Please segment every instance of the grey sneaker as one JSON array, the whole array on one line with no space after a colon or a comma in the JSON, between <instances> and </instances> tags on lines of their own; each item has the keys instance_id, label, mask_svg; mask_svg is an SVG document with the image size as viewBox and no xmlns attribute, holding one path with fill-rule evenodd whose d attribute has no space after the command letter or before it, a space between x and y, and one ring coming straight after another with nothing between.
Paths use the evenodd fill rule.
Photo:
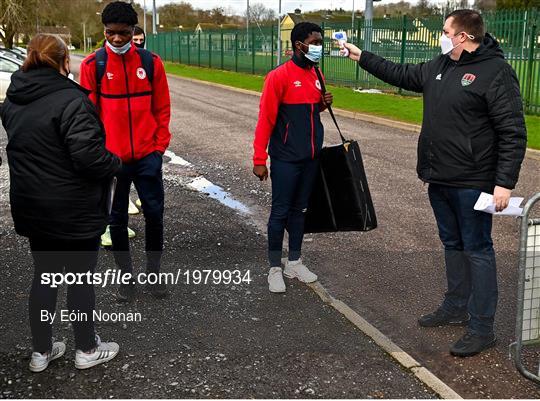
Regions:
<instances>
[{"instance_id":1,"label":"grey sneaker","mask_svg":"<svg viewBox=\"0 0 540 401\"><path fill-rule=\"evenodd\" d=\"M54 342L51 351L46 353L32 352L31 359L29 365L29 370L35 373L41 372L45 370L48 366L50 362L63 356L65 352L66 348L65 344L62 342Z\"/></svg>"},{"instance_id":2,"label":"grey sneaker","mask_svg":"<svg viewBox=\"0 0 540 401\"><path fill-rule=\"evenodd\" d=\"M96 335L96 340L97 342L96 347L92 352L88 353L81 350L76 350L75 361L75 367L78 369L87 369L103 363L105 363L115 358L119 351L119 345L114 342L101 342L100 336Z\"/></svg>"},{"instance_id":3,"label":"grey sneaker","mask_svg":"<svg viewBox=\"0 0 540 401\"><path fill-rule=\"evenodd\" d=\"M306 283L311 283L317 281L318 278L316 274L313 273L303 264L301 259L294 261L287 261L285 268L283 272L283 275L288 278L296 278L300 281Z\"/></svg>"},{"instance_id":4,"label":"grey sneaker","mask_svg":"<svg viewBox=\"0 0 540 401\"><path fill-rule=\"evenodd\" d=\"M281 267L271 267L268 275L269 291L273 293L283 293L287 290L283 279L283 275Z\"/></svg>"}]
</instances>

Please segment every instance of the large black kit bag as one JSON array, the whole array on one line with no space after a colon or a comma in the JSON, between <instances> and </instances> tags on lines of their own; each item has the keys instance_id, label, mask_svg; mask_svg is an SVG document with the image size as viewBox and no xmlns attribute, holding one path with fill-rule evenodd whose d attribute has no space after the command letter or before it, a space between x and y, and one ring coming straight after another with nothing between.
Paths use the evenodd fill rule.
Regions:
<instances>
[{"instance_id":1,"label":"large black kit bag","mask_svg":"<svg viewBox=\"0 0 540 401\"><path fill-rule=\"evenodd\" d=\"M351 140L346 140L342 134L332 109L329 105L328 110L338 130L342 143L332 146L324 146L319 154L320 164L319 170L310 199L306 216L304 232L311 233L349 231L368 231L377 227L377 221L358 142ZM314 67L321 85L321 91L324 97L326 90L319 68Z\"/></svg>"}]
</instances>

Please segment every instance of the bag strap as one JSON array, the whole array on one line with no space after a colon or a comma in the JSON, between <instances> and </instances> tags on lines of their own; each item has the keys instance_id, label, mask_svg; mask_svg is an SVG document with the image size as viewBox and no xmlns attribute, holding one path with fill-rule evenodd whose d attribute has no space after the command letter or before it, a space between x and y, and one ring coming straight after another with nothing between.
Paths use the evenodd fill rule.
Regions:
<instances>
[{"instance_id":1,"label":"bag strap","mask_svg":"<svg viewBox=\"0 0 540 401\"><path fill-rule=\"evenodd\" d=\"M333 111L331 107L331 105L326 105L329 112L337 129L341 139L343 143L347 142L347 141L344 136L343 136ZM322 75L318 66L314 66L315 71L317 75L319 82L321 86L321 92L323 96L323 98L326 92L326 89Z\"/></svg>"},{"instance_id":2,"label":"bag strap","mask_svg":"<svg viewBox=\"0 0 540 401\"><path fill-rule=\"evenodd\" d=\"M98 108L100 108L101 88L101 83L106 70L108 55L106 51L105 47L101 47L101 48L97 50L95 54L96 72L96 94L97 98L96 101Z\"/></svg>"}]
</instances>

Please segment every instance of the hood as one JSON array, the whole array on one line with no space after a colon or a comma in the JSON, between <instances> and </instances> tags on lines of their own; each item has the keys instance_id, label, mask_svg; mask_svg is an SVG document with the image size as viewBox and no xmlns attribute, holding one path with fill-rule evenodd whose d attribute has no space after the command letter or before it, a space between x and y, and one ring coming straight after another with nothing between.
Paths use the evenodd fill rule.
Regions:
<instances>
[{"instance_id":1,"label":"hood","mask_svg":"<svg viewBox=\"0 0 540 401\"><path fill-rule=\"evenodd\" d=\"M11 79L11 83L7 91L6 96L11 103L22 105L28 104L46 95L65 89L79 89L88 95L89 92L73 81L62 75L56 70L52 68L39 68L25 72L20 70L12 74Z\"/></svg>"},{"instance_id":2,"label":"hood","mask_svg":"<svg viewBox=\"0 0 540 401\"><path fill-rule=\"evenodd\" d=\"M459 61L460 64L467 64L474 63L488 59L495 58L504 58L504 54L497 40L488 33L486 33L483 41L480 45L475 51L471 52L463 51Z\"/></svg>"}]
</instances>

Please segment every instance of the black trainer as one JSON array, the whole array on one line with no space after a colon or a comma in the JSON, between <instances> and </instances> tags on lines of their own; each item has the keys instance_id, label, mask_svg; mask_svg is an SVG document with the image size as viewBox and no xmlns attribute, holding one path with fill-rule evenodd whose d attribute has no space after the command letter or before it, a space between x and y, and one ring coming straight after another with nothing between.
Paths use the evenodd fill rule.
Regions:
<instances>
[{"instance_id":1,"label":"black trainer","mask_svg":"<svg viewBox=\"0 0 540 401\"><path fill-rule=\"evenodd\" d=\"M450 351L451 355L462 357L466 357L473 356L485 350L495 346L497 342L496 336L492 334L486 336L482 336L475 334L467 333L455 343L451 346Z\"/></svg>"},{"instance_id":2,"label":"black trainer","mask_svg":"<svg viewBox=\"0 0 540 401\"><path fill-rule=\"evenodd\" d=\"M117 301L120 302L130 302L135 298L136 292L136 287L135 282L130 282L132 283L124 284L120 284L120 286L117 293Z\"/></svg>"},{"instance_id":3,"label":"black trainer","mask_svg":"<svg viewBox=\"0 0 540 401\"><path fill-rule=\"evenodd\" d=\"M452 315L448 313L440 308L438 308L435 312L425 315L418 319L419 325L423 327L438 327L450 325L455 326L466 326L470 319L469 313L465 312L459 315Z\"/></svg>"}]
</instances>

